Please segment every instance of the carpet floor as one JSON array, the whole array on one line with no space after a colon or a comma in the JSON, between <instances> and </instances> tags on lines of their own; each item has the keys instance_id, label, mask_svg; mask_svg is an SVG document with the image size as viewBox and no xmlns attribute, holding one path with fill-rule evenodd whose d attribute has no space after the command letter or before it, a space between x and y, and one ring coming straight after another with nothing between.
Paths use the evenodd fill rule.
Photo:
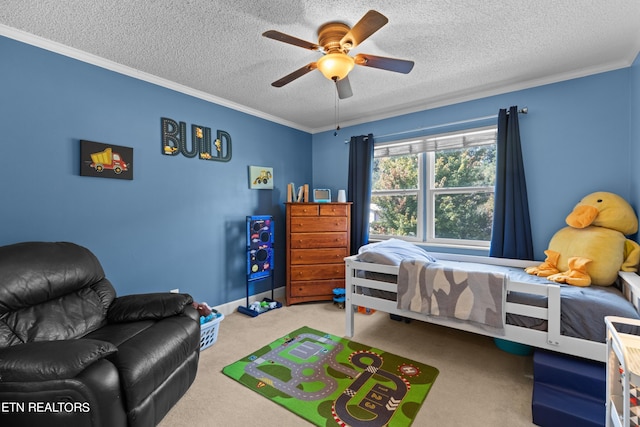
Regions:
<instances>
[{"instance_id":1,"label":"carpet floor","mask_svg":"<svg viewBox=\"0 0 640 427\"><path fill-rule=\"evenodd\" d=\"M532 427L531 406L533 365L531 356L519 356L504 352L496 347L491 338L416 321L407 324L391 320L388 314L378 312L371 314L356 313L354 341L389 351L437 368L440 372L438 378L414 421L413 426L452 427L456 426L475 427ZM338 336L345 336L345 312L330 302L298 304L274 310L253 318L236 312L225 317L220 326L217 343L201 352L197 377L189 390L160 423L160 427L222 426L229 427L256 425L263 427L292 427L312 425L307 421L229 378L221 372L223 367L245 356L255 349L268 344L294 329L305 325Z\"/></svg>"}]
</instances>

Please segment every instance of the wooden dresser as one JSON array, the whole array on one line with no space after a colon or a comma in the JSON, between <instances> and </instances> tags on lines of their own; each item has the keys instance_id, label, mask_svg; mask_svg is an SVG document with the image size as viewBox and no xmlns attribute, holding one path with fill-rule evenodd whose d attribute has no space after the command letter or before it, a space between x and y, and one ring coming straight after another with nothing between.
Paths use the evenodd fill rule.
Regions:
<instances>
[{"instance_id":1,"label":"wooden dresser","mask_svg":"<svg viewBox=\"0 0 640 427\"><path fill-rule=\"evenodd\" d=\"M345 270L344 257L350 256L350 203L286 203L286 304L289 305L302 302L328 300L333 300L333 289L345 286Z\"/></svg>"}]
</instances>

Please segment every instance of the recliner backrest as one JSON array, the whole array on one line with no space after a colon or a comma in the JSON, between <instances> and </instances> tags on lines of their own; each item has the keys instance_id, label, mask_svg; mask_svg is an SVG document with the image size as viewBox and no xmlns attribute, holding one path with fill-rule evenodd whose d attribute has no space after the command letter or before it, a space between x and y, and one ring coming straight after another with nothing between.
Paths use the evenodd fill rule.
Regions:
<instances>
[{"instance_id":1,"label":"recliner backrest","mask_svg":"<svg viewBox=\"0 0 640 427\"><path fill-rule=\"evenodd\" d=\"M115 290L111 284L104 276L104 271L94 254L84 247L69 242L27 242L0 247L0 347L28 342L77 338L97 329L106 323L106 314L111 303L115 297Z\"/></svg>"}]
</instances>

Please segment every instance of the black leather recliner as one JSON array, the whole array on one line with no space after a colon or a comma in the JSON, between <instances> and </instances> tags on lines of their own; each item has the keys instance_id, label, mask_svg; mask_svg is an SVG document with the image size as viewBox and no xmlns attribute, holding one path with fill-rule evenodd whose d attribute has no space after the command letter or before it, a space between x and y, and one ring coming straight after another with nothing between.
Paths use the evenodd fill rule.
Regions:
<instances>
[{"instance_id":1,"label":"black leather recliner","mask_svg":"<svg viewBox=\"0 0 640 427\"><path fill-rule=\"evenodd\" d=\"M98 260L88 249L71 243L59 242L26 242L0 247L0 426L102 426L107 427L130 426L155 426L190 387L196 375L200 348L200 329L198 312L191 306L191 295L166 293L132 295L117 297Z\"/></svg>"}]
</instances>

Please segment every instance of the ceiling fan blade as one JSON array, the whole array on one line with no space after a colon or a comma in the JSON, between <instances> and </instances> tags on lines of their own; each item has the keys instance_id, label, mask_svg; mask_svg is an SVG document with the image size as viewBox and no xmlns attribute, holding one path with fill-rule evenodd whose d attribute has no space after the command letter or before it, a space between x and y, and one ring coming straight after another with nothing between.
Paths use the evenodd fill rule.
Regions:
<instances>
[{"instance_id":1,"label":"ceiling fan blade","mask_svg":"<svg viewBox=\"0 0 640 427\"><path fill-rule=\"evenodd\" d=\"M275 30L270 30L261 34L265 37L304 48L311 50L320 50L321 48L317 44L306 41L286 34Z\"/></svg>"},{"instance_id":2,"label":"ceiling fan blade","mask_svg":"<svg viewBox=\"0 0 640 427\"><path fill-rule=\"evenodd\" d=\"M345 99L351 97L353 94L349 80L347 75L343 79L336 81L336 86L338 94L339 99Z\"/></svg>"},{"instance_id":3,"label":"ceiling fan blade","mask_svg":"<svg viewBox=\"0 0 640 427\"><path fill-rule=\"evenodd\" d=\"M284 77L272 83L272 86L277 87L281 87L302 76L316 69L317 67L316 63L312 62L291 73Z\"/></svg>"},{"instance_id":4,"label":"ceiling fan blade","mask_svg":"<svg viewBox=\"0 0 640 427\"><path fill-rule=\"evenodd\" d=\"M369 10L340 41L341 46L342 46L348 50L353 48L360 44L388 22L388 18L374 10Z\"/></svg>"},{"instance_id":5,"label":"ceiling fan blade","mask_svg":"<svg viewBox=\"0 0 640 427\"><path fill-rule=\"evenodd\" d=\"M366 54L357 54L354 58L357 65L365 66L397 72L407 74L411 71L414 65L413 61L377 56Z\"/></svg>"}]
</instances>

